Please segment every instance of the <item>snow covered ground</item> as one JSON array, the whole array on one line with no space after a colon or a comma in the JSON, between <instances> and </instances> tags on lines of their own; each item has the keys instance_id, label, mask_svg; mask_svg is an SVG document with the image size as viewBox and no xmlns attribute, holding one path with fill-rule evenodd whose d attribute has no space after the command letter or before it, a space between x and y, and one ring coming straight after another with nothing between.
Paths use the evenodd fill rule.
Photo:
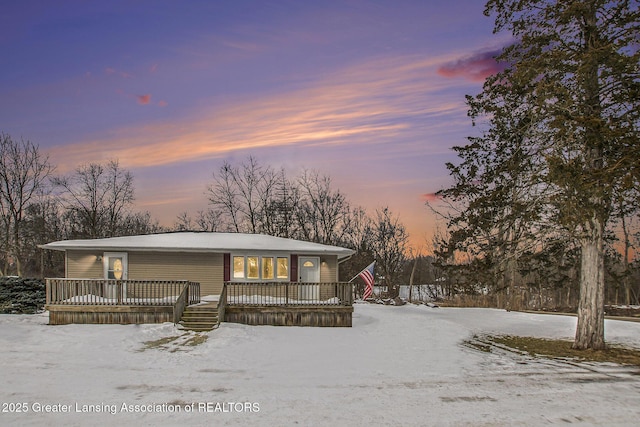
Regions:
<instances>
[{"instance_id":1,"label":"snow covered ground","mask_svg":"<svg viewBox=\"0 0 640 427\"><path fill-rule=\"evenodd\" d=\"M532 358L499 351L487 353L468 348L460 343L476 334L500 333L555 338L572 338L575 326L574 317L530 314L483 309L464 309L356 304L353 328L310 328L253 326L224 324L199 345L196 334L180 331L171 324L149 325L81 325L47 326L47 315L0 315L0 425L283 425L319 426L422 425L591 425L625 426L637 425L640 414L640 376L635 368L604 364L581 364ZM606 320L607 341L640 348L640 323Z\"/></svg>"}]
</instances>

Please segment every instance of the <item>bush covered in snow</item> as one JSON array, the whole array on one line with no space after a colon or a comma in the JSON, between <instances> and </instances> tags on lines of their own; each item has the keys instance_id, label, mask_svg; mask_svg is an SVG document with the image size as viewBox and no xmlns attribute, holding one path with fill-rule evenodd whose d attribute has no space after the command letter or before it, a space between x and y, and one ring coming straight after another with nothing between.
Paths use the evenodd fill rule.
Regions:
<instances>
[{"instance_id":1,"label":"bush covered in snow","mask_svg":"<svg viewBox=\"0 0 640 427\"><path fill-rule=\"evenodd\" d=\"M43 280L17 277L0 277L0 313L5 314L33 314L43 310L46 301L45 290L45 284Z\"/></svg>"}]
</instances>

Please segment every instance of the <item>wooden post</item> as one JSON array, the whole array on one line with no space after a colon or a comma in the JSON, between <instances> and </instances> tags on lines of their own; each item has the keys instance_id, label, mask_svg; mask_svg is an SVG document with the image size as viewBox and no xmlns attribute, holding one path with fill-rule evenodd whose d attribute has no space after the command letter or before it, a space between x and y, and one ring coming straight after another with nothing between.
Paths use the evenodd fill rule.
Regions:
<instances>
[{"instance_id":1,"label":"wooden post","mask_svg":"<svg viewBox=\"0 0 640 427\"><path fill-rule=\"evenodd\" d=\"M292 282L285 282L285 306L288 306L289 302L289 287L291 283Z\"/></svg>"},{"instance_id":2,"label":"wooden post","mask_svg":"<svg viewBox=\"0 0 640 427\"><path fill-rule=\"evenodd\" d=\"M116 303L117 305L121 305L122 303L122 282L119 280L117 280L116 283Z\"/></svg>"}]
</instances>

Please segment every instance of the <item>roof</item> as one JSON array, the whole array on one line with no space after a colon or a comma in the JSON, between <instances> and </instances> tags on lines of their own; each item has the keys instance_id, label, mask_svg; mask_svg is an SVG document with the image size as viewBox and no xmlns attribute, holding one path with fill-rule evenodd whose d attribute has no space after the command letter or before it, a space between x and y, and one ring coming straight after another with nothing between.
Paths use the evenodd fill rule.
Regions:
<instances>
[{"instance_id":1,"label":"roof","mask_svg":"<svg viewBox=\"0 0 640 427\"><path fill-rule=\"evenodd\" d=\"M129 236L98 239L66 240L49 243L39 247L46 249L63 251L72 250L136 251L143 252L203 252L216 253L254 251L272 251L285 252L306 255L337 255L339 259L352 255L355 251L346 248L260 234L205 232L176 232L169 233Z\"/></svg>"}]
</instances>

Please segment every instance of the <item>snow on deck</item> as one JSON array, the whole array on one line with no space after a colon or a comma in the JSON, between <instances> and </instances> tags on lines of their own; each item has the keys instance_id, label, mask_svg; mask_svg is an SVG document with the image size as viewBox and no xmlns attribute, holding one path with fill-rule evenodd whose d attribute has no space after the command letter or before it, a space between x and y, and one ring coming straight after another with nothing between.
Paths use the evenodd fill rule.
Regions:
<instances>
[{"instance_id":1,"label":"snow on deck","mask_svg":"<svg viewBox=\"0 0 640 427\"><path fill-rule=\"evenodd\" d=\"M297 305L340 305L341 301L339 297L334 297L324 300L316 299L302 300L285 297L278 297L259 295L239 295L237 296L227 296L227 303L230 305L261 305L274 306Z\"/></svg>"},{"instance_id":2,"label":"snow on deck","mask_svg":"<svg viewBox=\"0 0 640 427\"><path fill-rule=\"evenodd\" d=\"M113 305L118 304L118 299L105 297L99 295L89 294L85 294L83 295L79 295L63 300L54 302L57 304L68 304L89 305L93 304L102 305ZM169 296L161 298L122 297L119 304L122 305L151 305L155 304L162 305L171 305L175 303L179 297L179 295L174 296Z\"/></svg>"},{"instance_id":3,"label":"snow on deck","mask_svg":"<svg viewBox=\"0 0 640 427\"><path fill-rule=\"evenodd\" d=\"M25 404L26 412L17 412L15 404L0 414L0 425L214 425L249 426L253 425L346 426L395 425L412 426L437 425L473 426L480 425L636 425L640 415L640 377L637 369L608 364L580 363L531 358L505 351L481 352L460 344L475 335L496 333L570 339L574 334L576 318L485 309L464 309L356 304L352 328L273 327L223 324L215 331L201 336L176 329L173 324L137 325L79 325L47 326L47 315L0 315L0 403ZM606 320L607 341L640 348L640 323ZM68 413L55 412L70 408Z\"/></svg>"}]
</instances>

